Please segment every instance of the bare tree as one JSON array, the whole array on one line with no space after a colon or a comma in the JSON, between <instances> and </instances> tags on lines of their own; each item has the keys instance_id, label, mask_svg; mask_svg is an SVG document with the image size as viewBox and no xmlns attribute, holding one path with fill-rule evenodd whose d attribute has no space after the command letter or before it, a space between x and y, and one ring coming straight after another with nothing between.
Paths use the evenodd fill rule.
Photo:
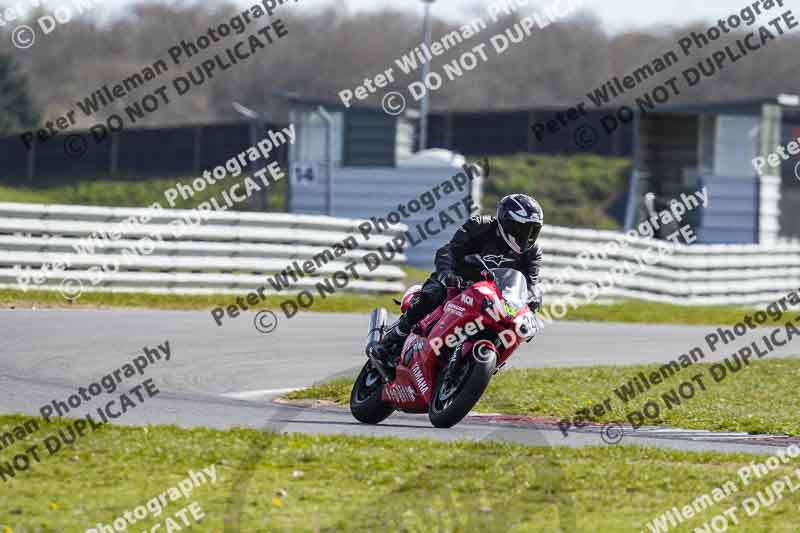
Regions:
<instances>
[{"instance_id":1,"label":"bare tree","mask_svg":"<svg viewBox=\"0 0 800 533\"><path fill-rule=\"evenodd\" d=\"M346 7L330 8L313 13L285 8L278 14L288 29L289 35L225 72L215 72L211 80L169 103L136 124L167 125L235 119L230 102L240 100L262 108L273 116L282 112L281 103L270 97L275 89L283 89L336 102L342 89L351 89L390 67L394 67L395 83L384 90L404 90L420 77L418 71L406 76L396 67L395 60L419 44L421 22L416 16L390 9L368 12L354 12ZM432 70L441 73L444 64L456 60L477 45L485 43L488 60L430 95L433 110L498 110L574 104L586 100L586 94L616 75L621 77L675 48L678 38L699 27L670 28L606 35L595 18L585 15L538 29L500 55L492 48L490 38L520 23L520 15L509 15L432 61ZM160 59L170 61L167 50L185 40L192 40L243 10L228 4L219 6L138 4L130 8L126 17L104 26L84 17L59 26L48 36L40 36L35 46L24 51L12 48L8 34L11 26L0 28L0 52L14 56L29 79L32 98L45 120L57 115L105 84L112 85ZM676 98L674 103L795 92L800 80L792 52L800 42L798 37L787 34L746 58L727 66L712 80L707 80ZM113 103L97 117L82 117L81 125L88 126L109 113L118 113L156 88L192 68L267 24L266 16L248 26L246 35L230 36L179 66L170 62L170 70L160 78ZM700 51L615 102L625 104L670 76L675 75L741 35L741 31ZM433 27L434 40L458 29L457 25L437 20ZM378 106L383 92L379 91L363 103ZM29 25L47 12L33 12Z\"/></svg>"}]
</instances>

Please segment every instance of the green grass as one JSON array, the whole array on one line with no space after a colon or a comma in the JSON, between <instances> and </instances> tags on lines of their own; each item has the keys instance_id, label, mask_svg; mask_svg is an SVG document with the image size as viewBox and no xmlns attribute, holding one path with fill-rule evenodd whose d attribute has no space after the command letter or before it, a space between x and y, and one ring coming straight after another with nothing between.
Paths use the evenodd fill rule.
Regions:
<instances>
[{"instance_id":1,"label":"green grass","mask_svg":"<svg viewBox=\"0 0 800 533\"><path fill-rule=\"evenodd\" d=\"M615 229L620 225L605 212L607 208L627 187L630 160L620 158L607 158L591 155L557 156L524 154L489 156L491 173L484 190L484 212L493 213L498 198L511 193L524 192L535 195L545 210L547 223L571 227L592 227L600 229ZM84 179L77 181L58 179L39 179L31 185L15 186L0 186L0 202L53 203L91 205L141 207L160 201L165 208L164 190L174 186L176 181L190 182L193 176L164 179ZM192 208L232 185L233 181L225 180L186 200L179 197L175 206L179 208ZM285 211L286 195L286 179L270 187L269 210L274 211ZM239 210L256 209L256 202L248 206L239 206Z\"/></svg>"},{"instance_id":2,"label":"green grass","mask_svg":"<svg viewBox=\"0 0 800 533\"><path fill-rule=\"evenodd\" d=\"M96 292L86 292L72 303L64 299L57 291L0 289L0 306L5 307L47 306L52 307L123 307L188 310L201 310L228 305L236 299L234 295L191 296L187 295L156 295L139 293L123 294ZM732 325L741 320L746 310L726 307L689 307L666 305L635 301L628 301L612 305L590 304L568 312L564 320L581 321L710 325L727 324ZM400 310L393 302L393 298L399 298L401 294L388 294L367 295L341 294L322 299L318 297L310 311L320 312L367 313L376 307L386 307L392 314ZM280 304L287 297L273 295L256 305L255 309L278 309ZM419 269L407 269L406 285L421 282L430 274Z\"/></svg>"},{"instance_id":3,"label":"green grass","mask_svg":"<svg viewBox=\"0 0 800 533\"><path fill-rule=\"evenodd\" d=\"M603 448L537 448L497 442L451 442L339 436L277 435L246 429L226 430L107 426L55 454L49 455L1 486L0 531L16 533L79 531L105 524L147 502L185 478L189 470L197 471L214 464L219 480L196 487L189 498L169 502L159 518L144 518L128 530L143 531L170 518L183 525L175 513L194 500L206 516L198 525L192 520L191 531L338 532L390 531L395 532L533 532L572 531L568 517L572 516L576 531L611 532L647 530L645 524L673 506L681 506L732 479L739 490L685 525L698 526L729 506L737 504L773 480L792 473L793 464L783 465L759 482L743 487L736 470L757 458L744 454L696 453L622 446ZM754 518L741 518L747 532L795 532L799 516L792 498L786 498ZM61 426L49 426L0 452L0 461L41 440ZM228 503L237 499L243 502L240 527L236 528ZM2 416L0 422L3 432L24 421L23 417Z\"/></svg>"},{"instance_id":4,"label":"green grass","mask_svg":"<svg viewBox=\"0 0 800 533\"><path fill-rule=\"evenodd\" d=\"M90 307L114 307L189 310L208 310L220 306L226 306L235 302L236 295L164 295L137 293L119 293L85 292L72 303L55 291L30 290L26 292L16 289L0 289L0 307L19 307L40 306L69 308ZM342 294L323 299L318 297L310 311L321 312L366 313L379 306L395 309L399 309L392 301L393 295L377 295L371 296ZM289 297L272 295L252 307L254 309L271 309L279 311L281 303ZM241 295L246 295L248 291L242 291Z\"/></svg>"},{"instance_id":5,"label":"green grass","mask_svg":"<svg viewBox=\"0 0 800 533\"><path fill-rule=\"evenodd\" d=\"M542 206L547 224L571 227L590 227L598 229L616 229L620 225L606 213L607 207L627 189L630 161L622 158L608 158L591 155L557 156L544 155L519 154L511 156L489 156L490 174L485 186L483 204L485 213L491 213L500 197L508 194L521 192L534 195Z\"/></svg>"},{"instance_id":6,"label":"green grass","mask_svg":"<svg viewBox=\"0 0 800 533\"><path fill-rule=\"evenodd\" d=\"M477 411L573 419L579 411L610 399L611 412L596 417L597 422L624 421L631 411L640 411L648 400L655 400L661 410L659 419L645 419L645 425L665 425L684 428L800 435L800 397L794 394L800 375L800 358L766 358L727 376L717 384L708 373L709 364L692 365L661 384L625 403L613 391L640 372L648 376L662 365L610 366L531 369L512 369L499 372L492 380L486 392L476 407ZM339 378L288 394L287 399L325 399L348 405L352 378ZM697 374L704 374L701 379L707 390L703 392L698 385L694 396L668 408L662 396Z\"/></svg>"},{"instance_id":7,"label":"green grass","mask_svg":"<svg viewBox=\"0 0 800 533\"><path fill-rule=\"evenodd\" d=\"M748 314L749 310L744 308L717 306L683 306L653 303L635 300L630 300L614 304L593 304L580 306L576 309L569 309L564 319L570 320L633 323L653 323L699 325L716 325L727 324L732 325L742 321L744 315ZM545 294L545 302L548 300Z\"/></svg>"},{"instance_id":8,"label":"green grass","mask_svg":"<svg viewBox=\"0 0 800 533\"><path fill-rule=\"evenodd\" d=\"M179 195L171 207L163 193L178 182L189 185L194 177L177 177L169 179L145 179L133 181L100 179L94 180L83 180L71 183L60 181L51 181L33 186L16 187L0 186L0 202L94 205L116 207L145 207L157 202L164 208L193 208L213 197L223 204L222 191L230 188L238 178L229 178L214 184L186 199ZM286 187L286 178L271 185L268 191L269 211L285 211ZM257 192L249 201L236 206L236 210L245 211L258 208Z\"/></svg>"}]
</instances>

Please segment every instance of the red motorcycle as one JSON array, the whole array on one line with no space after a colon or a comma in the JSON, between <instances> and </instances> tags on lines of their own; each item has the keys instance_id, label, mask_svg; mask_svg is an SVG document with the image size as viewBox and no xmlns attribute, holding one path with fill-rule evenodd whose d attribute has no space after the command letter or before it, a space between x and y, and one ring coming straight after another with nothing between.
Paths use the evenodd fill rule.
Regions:
<instances>
[{"instance_id":1,"label":"red motorcycle","mask_svg":"<svg viewBox=\"0 0 800 533\"><path fill-rule=\"evenodd\" d=\"M443 428L452 427L466 416L482 396L492 377L506 362L523 341L530 341L539 330L533 312L529 309L527 285L524 275L515 269L501 268L490 269L479 255L467 257L467 263L483 266L482 280L464 288L448 288L446 301L417 324L405 342L398 359L394 364L388 364L368 354L369 358L356 379L351 393L350 408L354 417L362 423L378 424L396 410L410 413L427 413L432 425ZM388 312L380 307L371 312L367 344L380 340L387 328ZM405 312L408 302L420 287L416 286L407 291L401 304L401 311Z\"/></svg>"}]
</instances>

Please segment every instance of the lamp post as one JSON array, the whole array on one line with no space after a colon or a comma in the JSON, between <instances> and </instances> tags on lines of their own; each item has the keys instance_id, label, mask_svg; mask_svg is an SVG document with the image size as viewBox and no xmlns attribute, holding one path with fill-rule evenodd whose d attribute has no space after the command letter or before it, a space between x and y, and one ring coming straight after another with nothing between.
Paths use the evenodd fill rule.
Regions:
<instances>
[{"instance_id":1,"label":"lamp post","mask_svg":"<svg viewBox=\"0 0 800 533\"><path fill-rule=\"evenodd\" d=\"M254 146L258 141L260 136L264 135L264 129L266 122L263 116L259 113L237 102L233 102L233 108L240 114L250 121L250 146ZM266 212L268 209L268 193L265 187L260 198L261 209ZM263 161L257 165L250 164L254 172L266 166L266 161Z\"/></svg>"},{"instance_id":2,"label":"lamp post","mask_svg":"<svg viewBox=\"0 0 800 533\"><path fill-rule=\"evenodd\" d=\"M427 147L427 138L428 118L429 100L428 91L426 90L422 100L421 107L420 134L420 144L419 149L424 151ZM425 5L425 10L423 26L423 40L426 47L430 48L431 35L430 12L430 6L436 0L422 0ZM429 70L429 64L427 60L422 64L421 76L421 80L424 86Z\"/></svg>"}]
</instances>

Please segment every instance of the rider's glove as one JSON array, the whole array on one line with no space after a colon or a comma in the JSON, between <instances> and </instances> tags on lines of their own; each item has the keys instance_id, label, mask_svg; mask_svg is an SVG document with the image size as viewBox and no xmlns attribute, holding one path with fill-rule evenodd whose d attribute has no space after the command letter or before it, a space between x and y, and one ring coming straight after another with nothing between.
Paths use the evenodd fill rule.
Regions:
<instances>
[{"instance_id":1,"label":"rider's glove","mask_svg":"<svg viewBox=\"0 0 800 533\"><path fill-rule=\"evenodd\" d=\"M529 299L528 306L530 310L534 313L538 312L542 305L543 298L543 294L541 289L537 284L529 289Z\"/></svg>"},{"instance_id":2,"label":"rider's glove","mask_svg":"<svg viewBox=\"0 0 800 533\"><path fill-rule=\"evenodd\" d=\"M464 282L463 279L452 271L446 271L437 273L437 280L441 283L446 287L455 287L457 288L463 286Z\"/></svg>"}]
</instances>

